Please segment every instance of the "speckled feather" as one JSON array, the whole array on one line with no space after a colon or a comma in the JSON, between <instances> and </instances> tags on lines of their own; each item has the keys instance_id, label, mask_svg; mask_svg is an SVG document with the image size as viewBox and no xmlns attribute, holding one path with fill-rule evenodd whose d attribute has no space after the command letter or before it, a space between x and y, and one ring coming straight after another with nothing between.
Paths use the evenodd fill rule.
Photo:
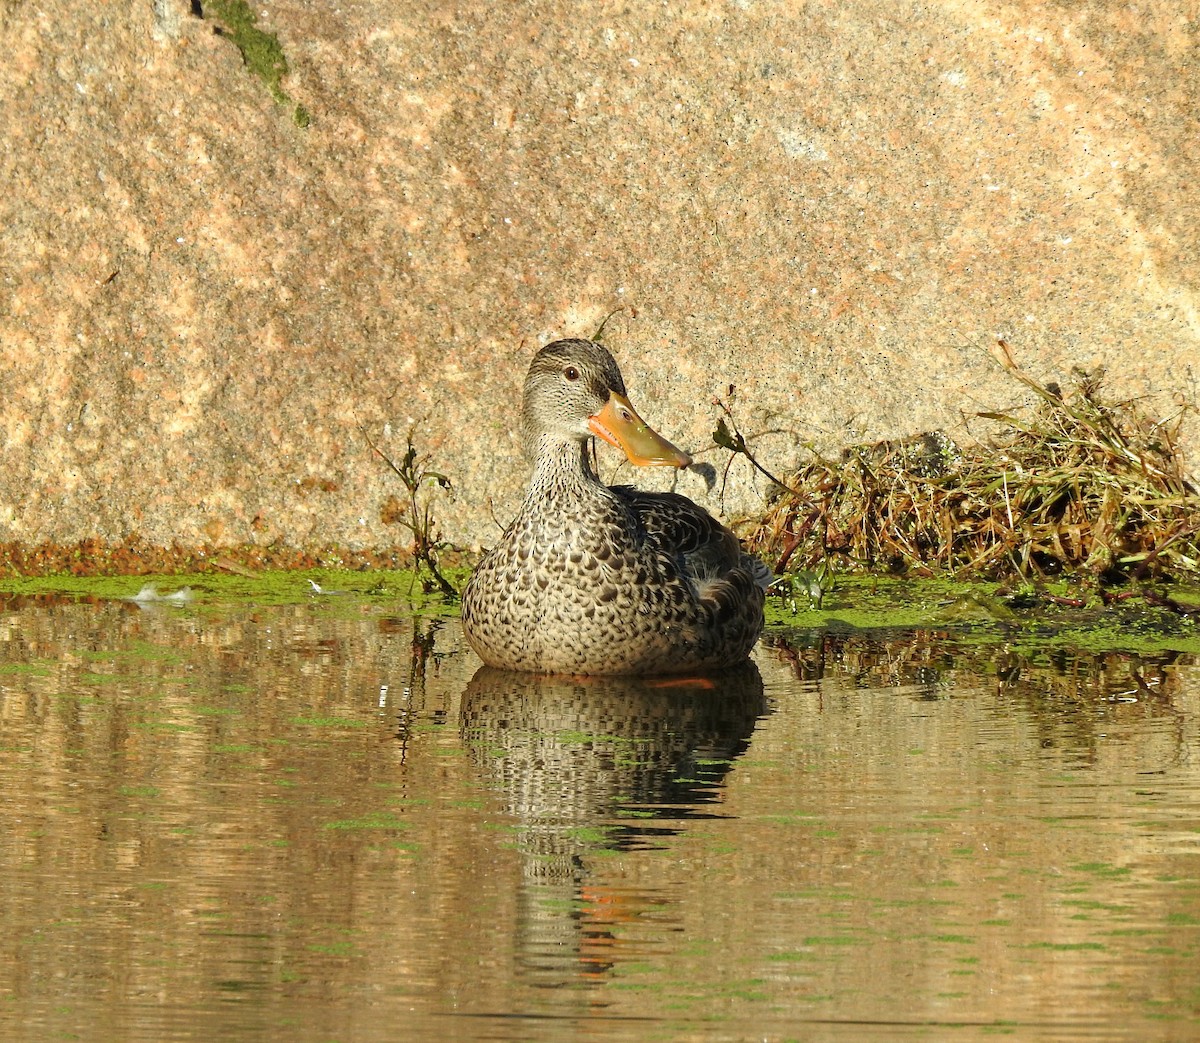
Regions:
<instances>
[{"instance_id":1,"label":"speckled feather","mask_svg":"<svg viewBox=\"0 0 1200 1043\"><path fill-rule=\"evenodd\" d=\"M655 675L721 667L744 660L763 628L763 566L744 554L733 534L686 497L602 485L587 460L588 421L613 391L625 394L617 364L603 347L586 341L560 341L541 350L531 366L522 409L526 444L536 463L529 491L515 520L473 573L463 596L463 626L469 642L488 665L547 673ZM567 368L576 371L576 380L561 377Z\"/></svg>"}]
</instances>

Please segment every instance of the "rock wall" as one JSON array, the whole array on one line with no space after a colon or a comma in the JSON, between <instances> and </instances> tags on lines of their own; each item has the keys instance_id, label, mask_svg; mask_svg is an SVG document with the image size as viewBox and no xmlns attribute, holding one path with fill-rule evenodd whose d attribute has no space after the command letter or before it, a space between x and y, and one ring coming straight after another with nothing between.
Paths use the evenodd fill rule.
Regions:
<instances>
[{"instance_id":1,"label":"rock wall","mask_svg":"<svg viewBox=\"0 0 1200 1043\"><path fill-rule=\"evenodd\" d=\"M998 335L1039 379L1069 379L1072 367L1106 367L1112 387L1167 415L1199 396L1200 114L1194 79L1200 21L1195 3L887 3L878 0L625 3L258 0L251 31L239 0L0 0L0 438L0 541L144 538L155 543L379 546L407 540L388 507L401 488L367 441L401 459L409 436L456 488L434 506L447 535L466 546L489 543L518 503L526 472L513 422L527 357L557 335L589 335L617 308L605 331L642 415L721 474L729 454L711 445L716 396L729 398L762 459L780 471L818 447L942 427L961 437L963 415L1026 401L989 354ZM701 474L636 474L641 484L675 487L727 515L753 509L763 492L742 461L710 492ZM273 38L287 64L262 78ZM632 481L631 469L603 454L607 473ZM1200 431L1189 421L1185 449L1200 458Z\"/></svg>"}]
</instances>

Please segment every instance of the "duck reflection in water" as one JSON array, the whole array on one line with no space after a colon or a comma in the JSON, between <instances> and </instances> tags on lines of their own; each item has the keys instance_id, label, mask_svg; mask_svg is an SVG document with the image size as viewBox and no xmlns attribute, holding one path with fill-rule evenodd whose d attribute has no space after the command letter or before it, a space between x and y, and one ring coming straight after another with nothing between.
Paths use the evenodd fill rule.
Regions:
<instances>
[{"instance_id":1,"label":"duck reflection in water","mask_svg":"<svg viewBox=\"0 0 1200 1043\"><path fill-rule=\"evenodd\" d=\"M617 921L635 919L652 906L660 916L663 896L606 887L589 868L589 856L605 850L633 851L653 849L694 819L719 815L720 787L733 762L744 752L757 722L767 711L762 681L755 664L749 662L705 677L683 679L565 678L481 668L468 684L461 701L461 734L475 762L504 802L505 811L519 823L518 846L522 860L519 961L533 983L550 986L602 976L615 959L619 941L611 929Z\"/></svg>"}]
</instances>

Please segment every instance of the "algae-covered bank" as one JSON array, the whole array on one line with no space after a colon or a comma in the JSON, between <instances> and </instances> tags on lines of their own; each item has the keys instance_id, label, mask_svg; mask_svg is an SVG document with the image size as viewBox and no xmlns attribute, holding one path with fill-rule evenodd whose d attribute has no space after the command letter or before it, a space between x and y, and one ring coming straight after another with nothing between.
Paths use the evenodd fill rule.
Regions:
<instances>
[{"instance_id":1,"label":"algae-covered bank","mask_svg":"<svg viewBox=\"0 0 1200 1043\"><path fill-rule=\"evenodd\" d=\"M207 605L238 603L273 605L299 604L309 602L351 606L368 602L394 604L398 610L421 615L453 615L458 611L453 601L428 593L420 575L411 569L365 570L317 568L300 570L254 572L250 570L187 572L153 575L87 575L53 574L0 577L0 600L55 598L88 601L123 601L144 606L157 605L185 610L201 609ZM450 573L461 582L466 574Z\"/></svg>"},{"instance_id":2,"label":"algae-covered bank","mask_svg":"<svg viewBox=\"0 0 1200 1043\"><path fill-rule=\"evenodd\" d=\"M1166 420L1148 416L1139 402L1110 400L1097 377L1080 375L1073 390L1038 383L1016 367L1002 342L999 361L1038 404L1026 414L978 414L996 424L988 441L964 450L937 432L901 442L848 448L837 463L820 458L781 479L761 464L726 403L713 442L731 453L727 466L742 458L768 478L772 490L760 514L735 523L747 545L777 573L767 599L766 643L803 643L822 633L873 635L920 632L926 638L1038 656L1051 649L1131 654L1200 653L1200 492L1176 449L1180 414ZM89 539L74 544L0 545L0 595L117 599L182 607L232 601L278 604L328 600L390 602L419 614L453 615L470 570L470 557L440 537L433 492L451 488L448 476L429 468L409 439L407 454L393 459L371 442L371 447L404 487L389 516L412 537L408 548L357 550L336 546L307 550L282 547L159 547L132 536L116 545Z\"/></svg>"},{"instance_id":3,"label":"algae-covered bank","mask_svg":"<svg viewBox=\"0 0 1200 1043\"><path fill-rule=\"evenodd\" d=\"M1174 588L1170 595L1147 589L1115 597L1059 584L1054 587L873 576L840 576L806 599L793 590L768 596L764 644L809 642L817 635L884 637L919 633L924 641L944 641L1023 654L1042 654L1055 648L1092 652L1111 651L1134 655L1173 652L1200 655L1200 586ZM412 569L309 568L300 570L228 571L217 569L154 575L89 575L53 574L0 577L0 599L13 608L23 599L57 598L86 601L120 601L192 611L229 603L276 605L311 603L350 610L356 605L393 605L397 611L426 616L457 617L458 603L436 591L423 573ZM470 571L459 566L446 572L460 590Z\"/></svg>"},{"instance_id":4,"label":"algae-covered bank","mask_svg":"<svg viewBox=\"0 0 1200 1043\"><path fill-rule=\"evenodd\" d=\"M810 462L792 470L762 463L755 436L743 433L733 407L735 389L713 403L720 412L711 448L725 454L722 484L735 468L751 467L768 485L757 512L729 521L749 551L768 564L776 577L768 595L767 639L812 632L939 631L981 643L1138 652L1200 652L1200 488L1180 452L1182 423L1195 409L1185 404L1166 417L1151 414L1143 401L1113 397L1099 372L1073 372L1073 384L1041 383L1017 366L1005 341L998 341L992 356L1033 405L974 414L987 429L971 444L960 445L940 431L845 449L837 459L812 452ZM384 518L403 535L392 546L359 550L342 545L157 545L135 533L115 543L92 537L72 543L0 543L0 593L127 599L164 600L173 591L178 605L233 599L274 603L333 597L392 599L426 612L454 614L474 556L441 535L442 512L456 483L419 452L409 431L405 452L394 454L362 432L377 462L394 479Z\"/></svg>"}]
</instances>

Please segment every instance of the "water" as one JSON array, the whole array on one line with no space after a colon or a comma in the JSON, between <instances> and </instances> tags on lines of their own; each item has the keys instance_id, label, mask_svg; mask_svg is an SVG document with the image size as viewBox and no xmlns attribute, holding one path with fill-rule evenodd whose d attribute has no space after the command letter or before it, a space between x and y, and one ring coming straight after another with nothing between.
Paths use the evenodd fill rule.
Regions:
<instances>
[{"instance_id":1,"label":"water","mask_svg":"<svg viewBox=\"0 0 1200 1043\"><path fill-rule=\"evenodd\" d=\"M998 648L974 652L941 634L899 633L880 639L805 633L757 650L754 666L703 685L541 681L482 670L453 622L418 617L351 596L289 607L151 606L11 600L0 605L0 916L0 1038L114 1040L845 1040L871 1038L1200 1039L1200 668L1188 659L1058 655L1032 664Z\"/></svg>"}]
</instances>

